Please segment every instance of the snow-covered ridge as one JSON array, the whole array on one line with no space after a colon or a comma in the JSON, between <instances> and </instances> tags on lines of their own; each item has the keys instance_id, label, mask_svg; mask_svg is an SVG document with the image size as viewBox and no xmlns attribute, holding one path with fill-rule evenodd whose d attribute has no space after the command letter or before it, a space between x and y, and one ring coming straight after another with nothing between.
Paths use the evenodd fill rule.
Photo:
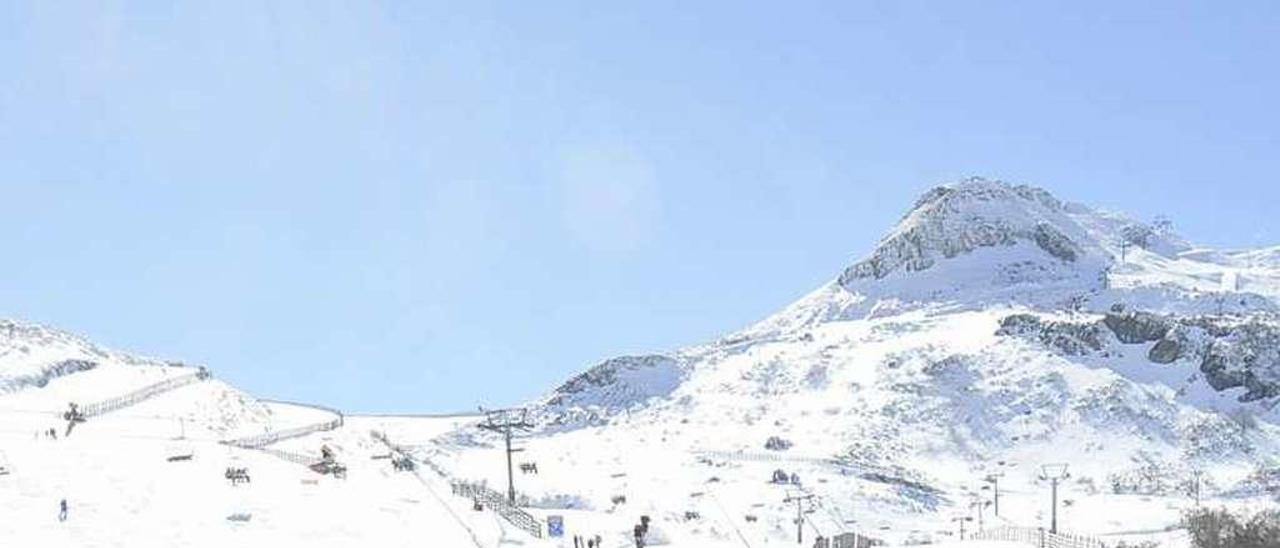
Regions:
<instances>
[{"instance_id":1,"label":"snow-covered ridge","mask_svg":"<svg viewBox=\"0 0 1280 548\"><path fill-rule=\"evenodd\" d=\"M222 438L279 427L268 409L256 399L217 379L209 379L208 370L180 362L143 357L103 347L77 335L59 329L10 320L0 320L0 413L20 413L4 419L40 416L60 417L70 403L76 403L88 414L97 405L129 407L121 413L106 413L103 418L89 416L92 421L111 421L115 415L132 416L152 410L145 425L173 436L181 419L190 433ZM200 382L186 382L198 375Z\"/></svg>"},{"instance_id":2,"label":"snow-covered ridge","mask_svg":"<svg viewBox=\"0 0 1280 548\"><path fill-rule=\"evenodd\" d=\"M50 380L65 375L93 369L102 364L148 366L163 366L168 364L159 360L139 357L103 348L81 337L53 328L0 319L0 394L35 387L45 386Z\"/></svg>"},{"instance_id":3,"label":"snow-covered ridge","mask_svg":"<svg viewBox=\"0 0 1280 548\"><path fill-rule=\"evenodd\" d=\"M663 355L645 355L613 358L591 368L560 386L544 399L542 406L548 427L561 428L591 424L654 398L667 396L686 379L688 373L679 360Z\"/></svg>"}]
</instances>

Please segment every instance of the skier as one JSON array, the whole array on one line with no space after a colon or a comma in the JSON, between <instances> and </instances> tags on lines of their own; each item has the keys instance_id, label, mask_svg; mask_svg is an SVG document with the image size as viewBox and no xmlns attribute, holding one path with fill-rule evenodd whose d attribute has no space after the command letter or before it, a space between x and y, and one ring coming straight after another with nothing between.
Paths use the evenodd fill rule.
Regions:
<instances>
[{"instance_id":1,"label":"skier","mask_svg":"<svg viewBox=\"0 0 1280 548\"><path fill-rule=\"evenodd\" d=\"M580 536L579 536L575 534L573 537L574 547L577 548L581 548L581 543Z\"/></svg>"},{"instance_id":2,"label":"skier","mask_svg":"<svg viewBox=\"0 0 1280 548\"><path fill-rule=\"evenodd\" d=\"M595 541L596 548L603 548L602 540L601 536L597 534L594 539Z\"/></svg>"},{"instance_id":3,"label":"skier","mask_svg":"<svg viewBox=\"0 0 1280 548\"><path fill-rule=\"evenodd\" d=\"M67 501L64 497L60 502L59 522L63 522L66 521L68 514L68 505Z\"/></svg>"}]
</instances>

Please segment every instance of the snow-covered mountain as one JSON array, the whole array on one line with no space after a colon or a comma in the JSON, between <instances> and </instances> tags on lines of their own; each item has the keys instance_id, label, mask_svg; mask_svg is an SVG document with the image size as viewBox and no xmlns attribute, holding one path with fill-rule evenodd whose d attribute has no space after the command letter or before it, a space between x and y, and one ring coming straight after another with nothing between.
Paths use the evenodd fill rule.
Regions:
<instances>
[{"instance_id":1,"label":"snow-covered mountain","mask_svg":"<svg viewBox=\"0 0 1280 548\"><path fill-rule=\"evenodd\" d=\"M1193 487L1216 505L1276 505L1280 484L1280 249L1215 250L1194 246L1163 222L1147 223L1062 200L1039 188L973 178L927 192L875 246L823 285L767 318L704 345L609 359L573 377L528 406L534 429L517 441L519 462L538 465L515 483L533 519L562 516L571 534L602 534L608 548L628 546L635 519L652 517L649 545L704 547L794 544L798 494L807 537L853 530L893 542L949 540L957 517L984 511L989 524L1047 526L1042 463L1071 463L1058 515L1065 528L1105 537L1155 539L1186 547L1174 527ZM348 417L326 410L259 400L191 366L113 351L52 328L4 320L0 335L0 515L18 516L17 533L0 528L0 545L284 545L419 544L425 537L442 546L570 546L563 540L537 540L448 493L450 480L506 485L504 440L475 426L475 418ZM58 441L43 437L71 403L103 412ZM352 469L346 480L318 475L302 463L323 444ZM423 461L425 472L407 475L392 468L385 439ZM78 520L56 527L47 511L61 497L73 498ZM227 467L246 467L255 475L252 486L230 486L222 474ZM998 477L1003 511L972 502L993 502L987 477ZM225 442L243 436L263 442L264 452ZM129 524L154 517L141 534ZM139 399L126 409L111 407L123 399ZM173 454L194 454L191 461L170 461Z\"/></svg>"},{"instance_id":2,"label":"snow-covered mountain","mask_svg":"<svg viewBox=\"0 0 1280 548\"><path fill-rule=\"evenodd\" d=\"M1280 300L1280 270L1276 250L1214 251L1194 247L1163 222L1149 224L1061 200L1040 188L970 178L928 191L871 251L832 280L771 317L710 343L658 354L610 359L575 377L533 405L540 430L526 442L527 458L543 461L541 476L521 480L530 497L562 498L569 487L582 506L612 510L619 491L675 524L686 511L722 517L681 532L729 542L735 534L780 539L790 534L782 487L767 483L776 468L814 480L802 486L830 509L827 531L850 527L840 515L857 517L858 527L900 539L924 533L921 524L946 524L951 514L962 512L985 474L1007 473L1017 489L1034 490L1039 466L1048 461L1071 461L1079 496L1174 495L1199 473L1215 493L1240 495L1273 489L1280 456ZM468 430L440 447L438 456L460 475L502 480L491 462L493 439ZM1079 509L1066 513L1101 533L1133 527L1131 521L1098 509L1089 522ZM1017 518L1028 525L1044 523L1039 506ZM740 515L773 515L743 523Z\"/></svg>"}]
</instances>

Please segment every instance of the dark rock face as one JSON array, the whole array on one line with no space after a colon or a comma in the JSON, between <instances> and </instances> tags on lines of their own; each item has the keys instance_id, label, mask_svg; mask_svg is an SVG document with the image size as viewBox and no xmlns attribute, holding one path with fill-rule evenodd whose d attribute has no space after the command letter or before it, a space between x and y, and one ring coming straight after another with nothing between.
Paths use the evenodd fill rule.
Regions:
<instances>
[{"instance_id":1,"label":"dark rock face","mask_svg":"<svg viewBox=\"0 0 1280 548\"><path fill-rule=\"evenodd\" d=\"M1154 363L1169 364L1177 360L1181 355L1182 350L1181 346L1177 341L1169 339L1160 339L1151 349L1148 353L1148 359Z\"/></svg>"},{"instance_id":2,"label":"dark rock face","mask_svg":"<svg viewBox=\"0 0 1280 548\"><path fill-rule=\"evenodd\" d=\"M1078 254L1076 245L1071 239L1049 224L1041 223L1036 226L1033 236L1036 245L1056 258L1069 262L1074 262L1077 258Z\"/></svg>"},{"instance_id":3,"label":"dark rock face","mask_svg":"<svg viewBox=\"0 0 1280 548\"><path fill-rule=\"evenodd\" d=\"M15 386L26 386L45 387L52 379L71 374L91 370L98 366L97 362L75 359L70 359L51 364L38 374L17 377L11 380Z\"/></svg>"},{"instance_id":4,"label":"dark rock face","mask_svg":"<svg viewBox=\"0 0 1280 548\"><path fill-rule=\"evenodd\" d=\"M1232 359L1221 345L1213 345L1201 364L1200 369L1205 376L1207 382L1216 390L1220 391L1241 386L1245 384L1245 377L1242 371L1230 367Z\"/></svg>"},{"instance_id":5,"label":"dark rock face","mask_svg":"<svg viewBox=\"0 0 1280 548\"><path fill-rule=\"evenodd\" d=\"M1146 357L1153 363L1169 364L1184 360L1197 364L1207 383L1218 392L1239 387L1247 390L1239 399L1245 402L1280 396L1280 324L1268 317L1245 319L1234 317L1204 316L1172 318L1117 306L1100 321L1085 322L1047 321L1034 314L1015 314L1002 319L997 334L1034 340L1066 356L1080 356L1106 351L1109 331L1117 340L1129 344L1154 343Z\"/></svg>"},{"instance_id":6,"label":"dark rock face","mask_svg":"<svg viewBox=\"0 0 1280 548\"><path fill-rule=\"evenodd\" d=\"M1280 395L1280 326L1251 319L1234 327L1226 336L1214 339L1208 346L1200 366L1201 371L1211 386L1218 390L1240 387L1246 388L1247 392L1239 398L1241 402L1249 402Z\"/></svg>"},{"instance_id":7,"label":"dark rock face","mask_svg":"<svg viewBox=\"0 0 1280 548\"><path fill-rule=\"evenodd\" d=\"M1146 312L1134 311L1109 312L1102 322L1113 332L1120 341L1130 344L1137 344L1156 341L1164 338L1172 326L1172 322L1164 317Z\"/></svg>"},{"instance_id":8,"label":"dark rock face","mask_svg":"<svg viewBox=\"0 0 1280 548\"><path fill-rule=\"evenodd\" d=\"M1017 314L1003 318L997 334L1008 336L1017 336L1037 341L1065 355L1080 356L1100 351L1105 347L1107 339L1105 329L1095 322L1083 323L1056 321L1045 322L1033 314Z\"/></svg>"},{"instance_id":9,"label":"dark rock face","mask_svg":"<svg viewBox=\"0 0 1280 548\"><path fill-rule=\"evenodd\" d=\"M1031 334L1038 334L1042 328L1043 323L1038 316L1031 314L1014 314L1001 319L997 335L1012 336Z\"/></svg>"}]
</instances>

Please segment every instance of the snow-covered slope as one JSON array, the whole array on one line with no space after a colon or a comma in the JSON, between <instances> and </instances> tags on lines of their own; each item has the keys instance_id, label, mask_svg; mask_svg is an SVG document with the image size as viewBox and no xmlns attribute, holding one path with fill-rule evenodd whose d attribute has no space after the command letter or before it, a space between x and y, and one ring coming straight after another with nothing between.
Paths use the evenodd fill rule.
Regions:
<instances>
[{"instance_id":1,"label":"snow-covered slope","mask_svg":"<svg viewBox=\"0 0 1280 548\"><path fill-rule=\"evenodd\" d=\"M830 532L853 528L900 540L937 534L955 513L964 513L984 474L1004 472L1013 491L1038 492L1036 473L1045 461L1072 461L1075 497L1175 496L1198 473L1217 495L1257 493L1280 457L1280 321L1276 317L1280 270L1275 250L1215 252L1195 248L1163 223L1148 224L1061 200L1041 189L978 178L928 191L871 252L831 281L769 318L711 343L654 355L611 359L573 379L533 405L540 430L525 442L525 459L540 461L540 475L520 481L534 500L571 500L599 511L623 511L613 500L624 494L632 511L654 513L674 536L693 542L737 544L739 537L779 540L794 537L785 497L790 490L815 494L825 509L810 524ZM477 431L460 431L436 456L460 476L502 481L494 440ZM1090 517L1064 511L1094 533L1122 532L1132 524L1105 512ZM802 486L769 484L776 468L800 474ZM1043 514L1027 511L1017 518L1025 525L1043 525ZM1176 521L1176 510L1165 509L1160 527Z\"/></svg>"},{"instance_id":2,"label":"snow-covered slope","mask_svg":"<svg viewBox=\"0 0 1280 548\"><path fill-rule=\"evenodd\" d=\"M373 428L388 430L398 439L412 444L456 424L456 419L349 419L342 428L281 441L259 452L229 445L227 439L289 430L334 420L334 413L325 409L260 400L218 380L206 378L204 369L112 351L60 330L4 320L0 324L0 455L0 546L100 546L104 547L223 546L350 546L367 543L389 546L489 547L515 539L535 548L540 545L501 525L492 514L471 512L467 500L450 496L448 484L442 478L393 472L389 460L372 459L388 450L369 436ZM324 475L290 460L294 456L319 455L321 445L328 445L348 468L345 478ZM63 414L72 401L89 410L95 402L119 401L122 395L132 404L92 416L69 431ZM244 469L252 481L233 486L225 475L229 468ZM59 520L59 503L68 501L66 521Z\"/></svg>"}]
</instances>

